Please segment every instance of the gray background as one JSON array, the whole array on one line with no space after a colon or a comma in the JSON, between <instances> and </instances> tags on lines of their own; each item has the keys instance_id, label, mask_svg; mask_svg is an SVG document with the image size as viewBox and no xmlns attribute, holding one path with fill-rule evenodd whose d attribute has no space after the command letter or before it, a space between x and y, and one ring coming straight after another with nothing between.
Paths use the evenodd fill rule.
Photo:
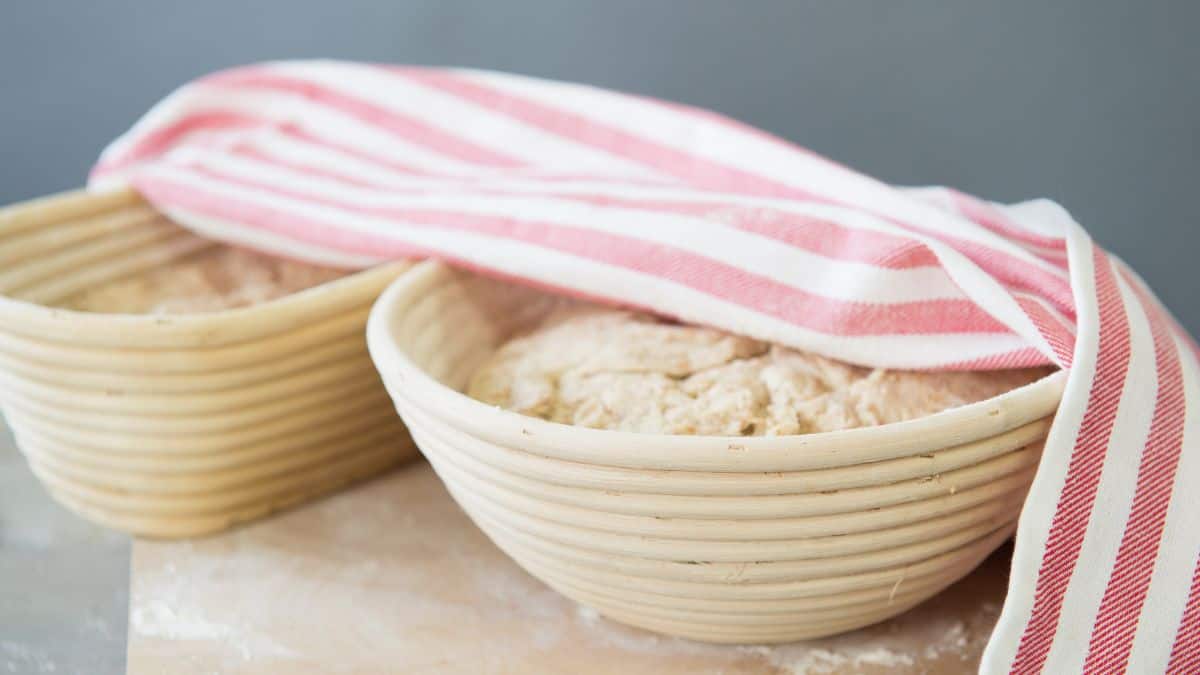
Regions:
<instances>
[{"instance_id":1,"label":"gray background","mask_svg":"<svg viewBox=\"0 0 1200 675\"><path fill-rule=\"evenodd\" d=\"M707 106L765 128L890 182L950 184L987 198L1009 201L1045 195L1063 203L1100 241L1133 264L1193 331L1200 331L1200 300L1192 294L1197 234L1194 197L1200 172L1200 45L1195 38L1200 2L1019 1L962 3L908 0L870 2L445 0L417 2L273 0L208 2L6 2L0 9L0 204L78 186L101 147L177 84L214 69L255 60L322 56L383 61L477 66L587 82ZM127 550L47 504L0 441L0 602L0 665L35 671L51 661L62 672L120 669Z\"/></svg>"}]
</instances>

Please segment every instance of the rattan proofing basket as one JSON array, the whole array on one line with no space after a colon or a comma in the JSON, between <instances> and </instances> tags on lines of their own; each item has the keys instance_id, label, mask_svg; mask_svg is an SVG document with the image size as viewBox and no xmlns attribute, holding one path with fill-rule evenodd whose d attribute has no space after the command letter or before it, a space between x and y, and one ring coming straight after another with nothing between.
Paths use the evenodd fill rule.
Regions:
<instances>
[{"instance_id":1,"label":"rattan proofing basket","mask_svg":"<svg viewBox=\"0 0 1200 675\"><path fill-rule=\"evenodd\" d=\"M916 605L966 574L1011 534L1063 387L1060 373L996 398L913 421L857 430L788 437L723 437L661 436L579 428L542 421L484 405L460 393L472 373L500 342L545 314L558 300L545 294L427 262L393 284L374 307L367 330L371 355L415 440L461 506L501 549L549 586L615 620L656 631L710 642L771 643L829 635L874 623Z\"/></svg>"},{"instance_id":2,"label":"rattan proofing basket","mask_svg":"<svg viewBox=\"0 0 1200 675\"><path fill-rule=\"evenodd\" d=\"M416 452L396 416L367 354L363 330L372 301L407 265L386 265L253 307L203 314L161 316L84 313L46 306L94 285L156 267L216 245L173 224L129 190L102 194L68 193L0 209L0 404L34 473L60 502L86 517L107 526L145 536L176 537L209 534L380 472Z\"/></svg>"}]
</instances>

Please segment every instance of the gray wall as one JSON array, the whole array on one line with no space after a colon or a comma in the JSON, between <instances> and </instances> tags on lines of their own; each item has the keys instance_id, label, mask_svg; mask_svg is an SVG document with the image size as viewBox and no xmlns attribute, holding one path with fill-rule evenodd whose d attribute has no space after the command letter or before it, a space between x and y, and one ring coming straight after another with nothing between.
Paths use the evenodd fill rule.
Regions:
<instances>
[{"instance_id":1,"label":"gray wall","mask_svg":"<svg viewBox=\"0 0 1200 675\"><path fill-rule=\"evenodd\" d=\"M469 65L593 83L708 106L772 131L889 181L906 184L944 183L999 201L1048 196L1063 203L1099 240L1132 263L1194 332L1200 331L1200 300L1193 295L1196 242L1195 194L1200 173L1200 44L1195 38L1200 2L1155 0L1146 3L1068 0L953 3L924 0L861 2L645 0L499 0L152 2L46 2L6 2L0 12L0 203L79 185L100 148L176 84L216 68L268 58L324 56L412 63Z\"/></svg>"}]
</instances>

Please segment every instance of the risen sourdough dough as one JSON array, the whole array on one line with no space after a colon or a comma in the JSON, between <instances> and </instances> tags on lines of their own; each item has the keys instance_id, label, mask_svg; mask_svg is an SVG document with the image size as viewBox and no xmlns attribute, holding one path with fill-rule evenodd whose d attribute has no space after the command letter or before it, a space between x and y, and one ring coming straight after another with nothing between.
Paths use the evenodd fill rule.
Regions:
<instances>
[{"instance_id":1,"label":"risen sourdough dough","mask_svg":"<svg viewBox=\"0 0 1200 675\"><path fill-rule=\"evenodd\" d=\"M100 285L56 304L64 308L93 312L139 314L178 314L211 312L248 306L282 297L345 276L348 272L269 256L242 249L222 245L162 267L149 270L137 275Z\"/></svg>"},{"instance_id":2,"label":"risen sourdough dough","mask_svg":"<svg viewBox=\"0 0 1200 675\"><path fill-rule=\"evenodd\" d=\"M595 428L652 433L707 435L785 435L837 430L902 421L983 400L1034 381L1050 372L1046 369L943 373L873 370L707 328L664 322L648 315L591 306L573 306L554 312L532 331L505 343L473 376L468 393L480 401L550 421Z\"/></svg>"}]
</instances>

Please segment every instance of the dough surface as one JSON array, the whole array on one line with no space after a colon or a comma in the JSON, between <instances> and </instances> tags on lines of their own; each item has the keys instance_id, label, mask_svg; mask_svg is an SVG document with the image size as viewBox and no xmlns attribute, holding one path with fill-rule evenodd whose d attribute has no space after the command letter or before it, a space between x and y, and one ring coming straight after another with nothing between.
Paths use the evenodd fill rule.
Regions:
<instances>
[{"instance_id":1,"label":"dough surface","mask_svg":"<svg viewBox=\"0 0 1200 675\"><path fill-rule=\"evenodd\" d=\"M555 311L532 331L507 342L475 373L467 389L470 396L486 403L550 421L593 428L664 434L735 436L803 434L877 425L911 419L986 399L1034 381L1051 372L1044 368L983 372L918 372L869 369L708 328L670 323L645 314L590 306L574 306Z\"/></svg>"},{"instance_id":2,"label":"dough surface","mask_svg":"<svg viewBox=\"0 0 1200 675\"><path fill-rule=\"evenodd\" d=\"M99 285L57 304L63 308L93 312L135 314L181 314L213 312L249 306L275 299L345 276L349 272L270 256L235 247L217 246L187 258L129 277Z\"/></svg>"}]
</instances>

